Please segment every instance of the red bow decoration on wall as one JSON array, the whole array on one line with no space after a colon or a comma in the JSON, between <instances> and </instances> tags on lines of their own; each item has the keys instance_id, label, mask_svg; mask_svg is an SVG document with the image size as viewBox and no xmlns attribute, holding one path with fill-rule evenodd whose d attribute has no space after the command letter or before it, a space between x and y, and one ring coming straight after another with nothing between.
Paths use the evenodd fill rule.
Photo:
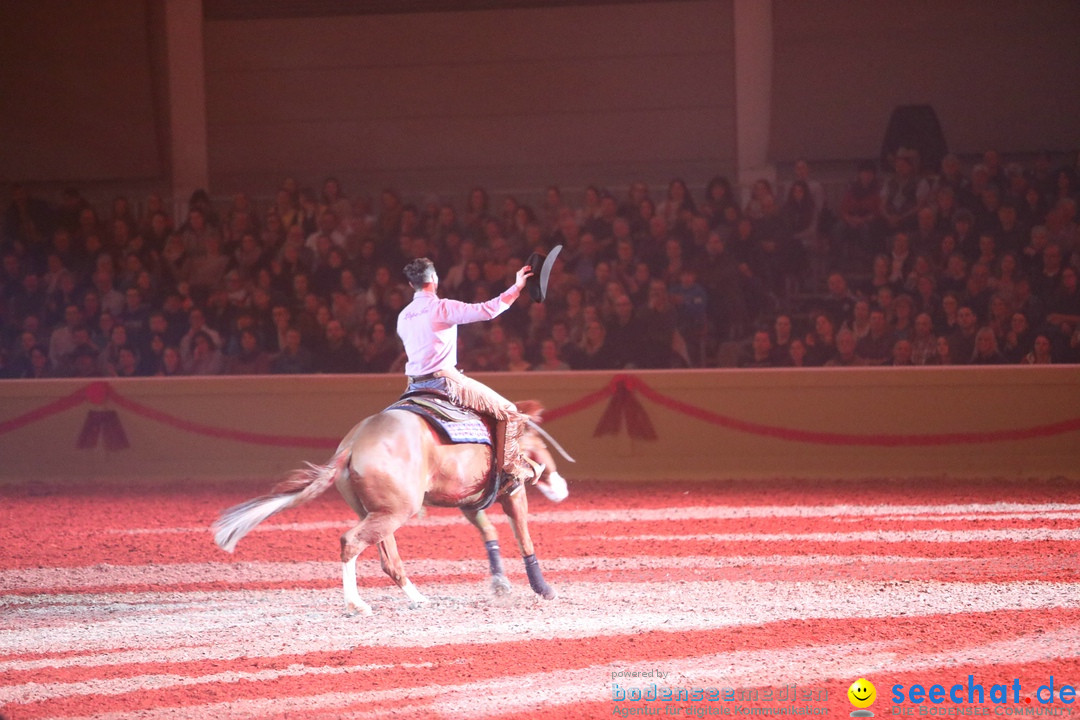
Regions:
<instances>
[{"instance_id":1,"label":"red bow decoration on wall","mask_svg":"<svg viewBox=\"0 0 1080 720\"><path fill-rule=\"evenodd\" d=\"M77 449L91 449L98 445L99 438L103 439L105 448L110 451L115 451L129 448L130 444L116 411L112 410L89 410L85 421L77 441Z\"/></svg>"},{"instance_id":2,"label":"red bow decoration on wall","mask_svg":"<svg viewBox=\"0 0 1080 720\"><path fill-rule=\"evenodd\" d=\"M613 381L614 386L612 396L594 431L594 437L619 433L624 419L629 437L640 440L656 440L658 436L646 411L637 399L625 379L618 377Z\"/></svg>"}]
</instances>

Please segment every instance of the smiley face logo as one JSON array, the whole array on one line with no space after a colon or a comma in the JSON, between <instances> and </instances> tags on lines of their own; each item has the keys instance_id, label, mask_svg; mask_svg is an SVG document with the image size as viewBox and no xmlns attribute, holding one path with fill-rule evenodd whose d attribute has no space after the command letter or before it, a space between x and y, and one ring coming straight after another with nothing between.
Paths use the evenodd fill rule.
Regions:
<instances>
[{"instance_id":1,"label":"smiley face logo","mask_svg":"<svg viewBox=\"0 0 1080 720\"><path fill-rule=\"evenodd\" d=\"M848 697L851 704L857 708L864 709L872 705L876 699L876 690L873 684L864 678L859 678L848 688ZM860 716L872 716L872 713L865 711L857 713ZM856 712L851 713L855 716Z\"/></svg>"}]
</instances>

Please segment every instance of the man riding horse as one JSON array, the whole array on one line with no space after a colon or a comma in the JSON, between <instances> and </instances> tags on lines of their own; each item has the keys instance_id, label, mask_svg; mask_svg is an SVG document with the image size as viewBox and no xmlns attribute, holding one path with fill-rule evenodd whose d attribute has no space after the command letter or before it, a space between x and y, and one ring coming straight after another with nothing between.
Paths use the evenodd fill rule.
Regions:
<instances>
[{"instance_id":1,"label":"man riding horse","mask_svg":"<svg viewBox=\"0 0 1080 720\"><path fill-rule=\"evenodd\" d=\"M403 271L415 292L413 300L398 314L397 331L404 345L408 360L405 368L409 384L406 392L436 392L445 395L455 404L475 410L496 420L494 463L503 472L498 484L535 483L545 468L522 453L519 444L528 419L513 403L485 385L457 370L457 325L493 319L508 309L518 297L533 273L528 264L517 271L514 284L499 295L484 303L468 303L437 297L439 278L432 261L427 258L419 258L409 263Z\"/></svg>"},{"instance_id":2,"label":"man riding horse","mask_svg":"<svg viewBox=\"0 0 1080 720\"><path fill-rule=\"evenodd\" d=\"M416 605L427 601L406 576L393 533L426 505L458 507L484 537L495 592L508 590L495 530L482 509L497 498L512 525L532 591L548 600L557 596L555 590L544 580L528 530L526 493L521 482L537 483L546 496L556 503L566 497L566 486L551 457L532 433L545 436L570 461L570 457L513 403L456 370L456 324L490 319L505 311L525 287L536 302L542 302L556 249L544 262L539 280L531 280L533 259L517 273L515 285L489 302L471 305L437 298L438 279L430 260L420 259L407 266L406 273L417 292L413 302L401 312L398 327L408 353L409 390L425 393L440 392L456 403L490 415L498 420L494 464L486 443L441 436L440 430L400 402L360 422L347 433L328 463L298 469L269 493L225 510L214 524L215 542L229 553L252 528L280 511L311 501L334 484L360 520L341 536L342 581L348 611L371 614L372 608L358 596L355 561L366 548L377 544L382 568ZM491 466L502 469L498 484L489 485ZM522 407L539 416L539 405L522 403ZM527 423L532 432L519 443ZM539 463L522 453L537 455Z\"/></svg>"}]
</instances>

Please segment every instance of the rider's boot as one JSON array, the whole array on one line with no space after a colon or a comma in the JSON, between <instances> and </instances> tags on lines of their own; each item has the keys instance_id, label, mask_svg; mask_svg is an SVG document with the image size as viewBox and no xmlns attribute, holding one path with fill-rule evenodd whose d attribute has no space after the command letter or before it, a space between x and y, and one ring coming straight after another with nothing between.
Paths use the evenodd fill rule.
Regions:
<instances>
[{"instance_id":1,"label":"rider's boot","mask_svg":"<svg viewBox=\"0 0 1080 720\"><path fill-rule=\"evenodd\" d=\"M531 484L536 484L546 469L546 465L535 461L531 458L523 454L522 459L530 466L532 477L527 481Z\"/></svg>"}]
</instances>

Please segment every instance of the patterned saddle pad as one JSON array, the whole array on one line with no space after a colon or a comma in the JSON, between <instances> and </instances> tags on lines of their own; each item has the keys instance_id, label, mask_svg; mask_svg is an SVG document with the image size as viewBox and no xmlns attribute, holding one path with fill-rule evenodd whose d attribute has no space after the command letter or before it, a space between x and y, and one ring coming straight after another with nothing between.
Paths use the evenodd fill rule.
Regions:
<instances>
[{"instance_id":1,"label":"patterned saddle pad","mask_svg":"<svg viewBox=\"0 0 1080 720\"><path fill-rule=\"evenodd\" d=\"M491 432L488 425L479 413L455 405L442 396L425 394L407 394L386 409L397 409L412 412L424 418L451 443L475 443L492 446Z\"/></svg>"}]
</instances>

